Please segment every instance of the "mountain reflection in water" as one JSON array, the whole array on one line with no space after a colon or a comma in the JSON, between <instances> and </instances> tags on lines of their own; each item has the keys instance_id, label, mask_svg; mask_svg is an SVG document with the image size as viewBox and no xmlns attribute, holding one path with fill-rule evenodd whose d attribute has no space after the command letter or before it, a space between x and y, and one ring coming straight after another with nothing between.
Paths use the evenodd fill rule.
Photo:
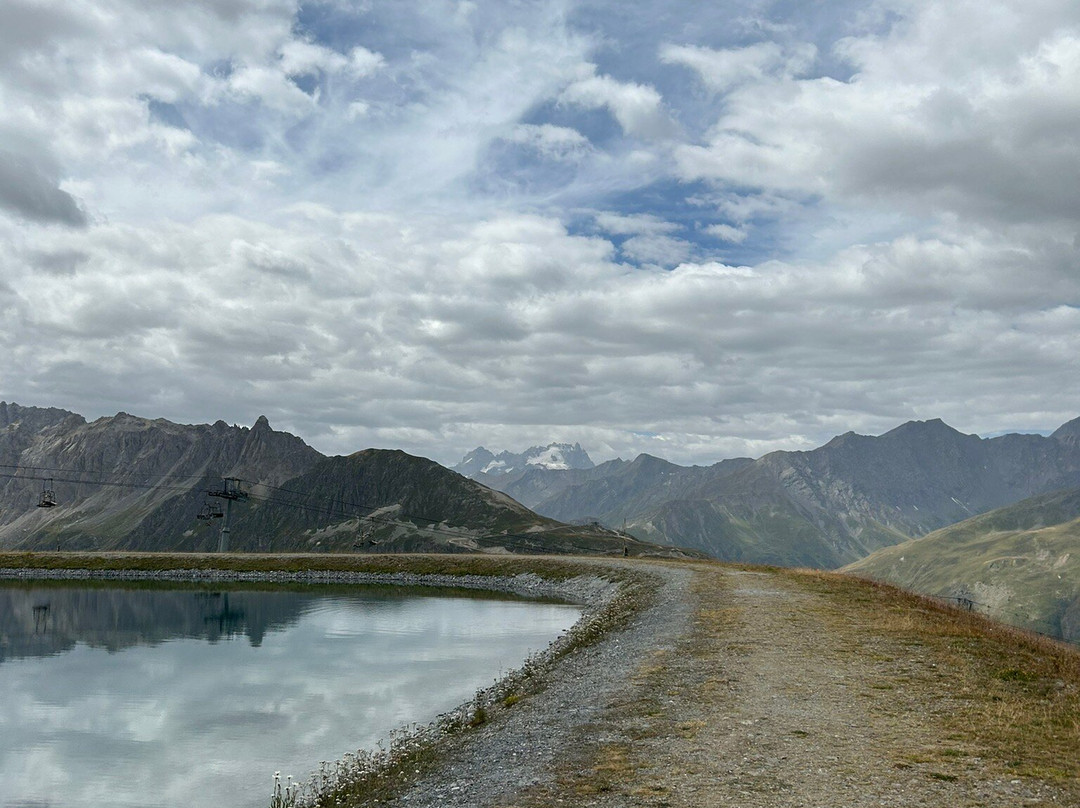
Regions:
<instances>
[{"instance_id":1,"label":"mountain reflection in water","mask_svg":"<svg viewBox=\"0 0 1080 808\"><path fill-rule=\"evenodd\" d=\"M207 589L0 585L0 783L0 807L34 804L90 808L102 806L266 806L272 772L278 769L302 779L321 762L373 744L397 725L431 720L550 642L577 619L578 609L564 605L455 596L423 597L393 588Z\"/></svg>"},{"instance_id":2,"label":"mountain reflection in water","mask_svg":"<svg viewBox=\"0 0 1080 808\"><path fill-rule=\"evenodd\" d=\"M260 645L266 633L295 623L303 612L319 601L319 595L290 592L257 592L206 590L169 590L98 588L20 587L0 585L0 660L60 653L71 650L77 642L115 652L135 645L152 645L178 638L200 638L214 643L223 637L246 636L253 646Z\"/></svg>"}]
</instances>

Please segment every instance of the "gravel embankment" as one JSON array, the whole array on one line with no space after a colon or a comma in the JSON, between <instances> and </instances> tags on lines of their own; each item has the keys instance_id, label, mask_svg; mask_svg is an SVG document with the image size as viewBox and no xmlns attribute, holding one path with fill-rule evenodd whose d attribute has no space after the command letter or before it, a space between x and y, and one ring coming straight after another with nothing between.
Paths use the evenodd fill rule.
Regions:
<instances>
[{"instance_id":1,"label":"gravel embankment","mask_svg":"<svg viewBox=\"0 0 1080 808\"><path fill-rule=\"evenodd\" d=\"M590 578L581 577L562 581L545 579L532 574L508 576L415 574L411 573L371 573L340 571L240 571L201 569L151 570L100 570L74 569L0 568L0 580L89 580L194 583L261 582L273 584L299 583L316 584L379 585L485 590L529 597L549 597L589 606L602 604L614 591L612 583L600 577Z\"/></svg>"},{"instance_id":2,"label":"gravel embankment","mask_svg":"<svg viewBox=\"0 0 1080 808\"><path fill-rule=\"evenodd\" d=\"M609 633L601 641L572 652L546 674L546 688L500 714L496 721L452 739L442 754L438 765L410 788L394 803L413 808L471 808L511 804L517 793L555 785L560 766L576 751L615 695L627 691L641 661L672 647L672 642L687 631L691 620L691 604L685 595L692 571L667 564L652 564L645 567L658 583L654 601L624 628Z\"/></svg>"}]
</instances>

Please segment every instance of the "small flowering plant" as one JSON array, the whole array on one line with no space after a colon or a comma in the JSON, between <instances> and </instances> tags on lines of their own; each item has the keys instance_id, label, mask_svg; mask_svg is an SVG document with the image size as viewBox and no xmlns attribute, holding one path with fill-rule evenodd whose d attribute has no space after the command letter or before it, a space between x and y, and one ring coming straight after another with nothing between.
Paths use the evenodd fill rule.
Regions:
<instances>
[{"instance_id":1,"label":"small flowering plant","mask_svg":"<svg viewBox=\"0 0 1080 808\"><path fill-rule=\"evenodd\" d=\"M283 785L280 772L275 772L273 791L270 804L270 808L296 808L300 789L298 784L293 782L292 776L287 777L286 781Z\"/></svg>"}]
</instances>

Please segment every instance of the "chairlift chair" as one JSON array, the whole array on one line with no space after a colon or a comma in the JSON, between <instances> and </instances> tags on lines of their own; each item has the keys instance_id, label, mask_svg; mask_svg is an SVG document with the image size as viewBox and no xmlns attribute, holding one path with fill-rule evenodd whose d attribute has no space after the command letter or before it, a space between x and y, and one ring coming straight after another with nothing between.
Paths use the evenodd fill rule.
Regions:
<instances>
[{"instance_id":1,"label":"chairlift chair","mask_svg":"<svg viewBox=\"0 0 1080 808\"><path fill-rule=\"evenodd\" d=\"M207 502L197 515L197 519L209 521L218 518L223 518L224 514L222 509L219 505Z\"/></svg>"},{"instance_id":2,"label":"chairlift chair","mask_svg":"<svg viewBox=\"0 0 1080 808\"><path fill-rule=\"evenodd\" d=\"M52 486L53 480L47 480L39 499L37 506L43 508L51 508L58 505Z\"/></svg>"}]
</instances>

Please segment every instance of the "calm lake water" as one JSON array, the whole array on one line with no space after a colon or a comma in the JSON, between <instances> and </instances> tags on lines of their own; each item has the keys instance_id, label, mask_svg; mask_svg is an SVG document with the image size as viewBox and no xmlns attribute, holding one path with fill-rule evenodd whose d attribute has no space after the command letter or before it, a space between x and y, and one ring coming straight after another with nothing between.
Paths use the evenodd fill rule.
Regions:
<instances>
[{"instance_id":1,"label":"calm lake water","mask_svg":"<svg viewBox=\"0 0 1080 808\"><path fill-rule=\"evenodd\" d=\"M566 605L443 594L422 596L391 587L282 590L210 590L0 586L0 807L118 808L122 806L181 808L266 808L275 770L303 781L320 763L375 744L393 729L409 722L425 723L462 702L547 644L576 621L580 610Z\"/></svg>"}]
</instances>

